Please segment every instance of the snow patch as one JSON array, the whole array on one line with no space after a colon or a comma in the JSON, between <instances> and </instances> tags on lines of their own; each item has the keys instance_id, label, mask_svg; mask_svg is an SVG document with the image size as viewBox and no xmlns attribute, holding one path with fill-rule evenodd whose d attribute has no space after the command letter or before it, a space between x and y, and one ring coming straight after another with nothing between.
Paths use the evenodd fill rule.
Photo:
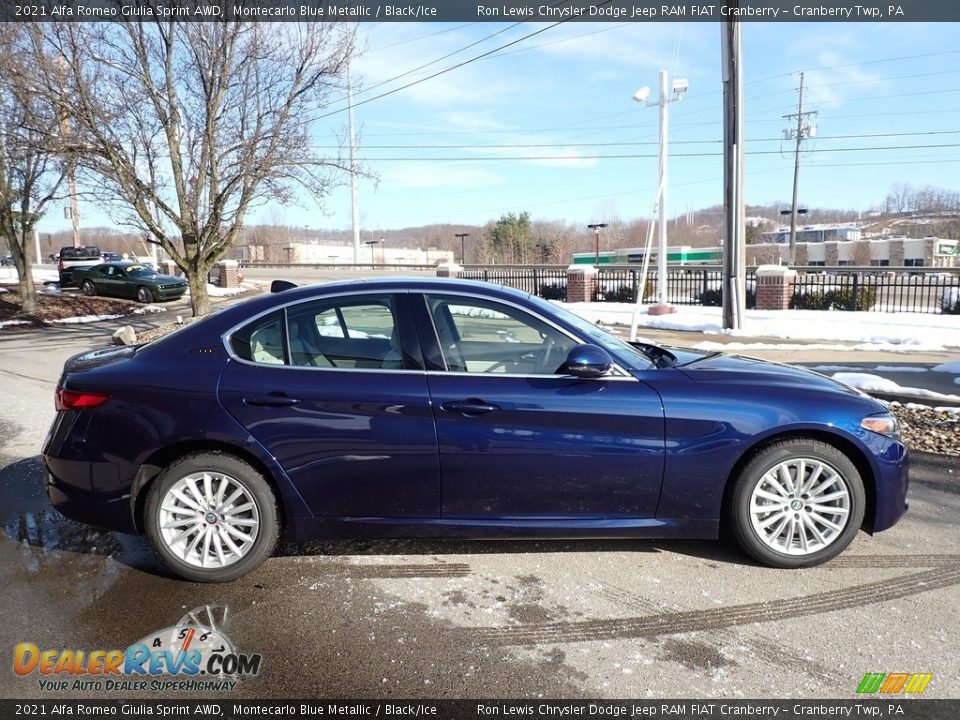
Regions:
<instances>
[{"instance_id":1,"label":"snow patch","mask_svg":"<svg viewBox=\"0 0 960 720\"><path fill-rule=\"evenodd\" d=\"M148 305L137 308L133 312L133 314L138 315L167 312L166 308L161 307L154 305Z\"/></svg>"},{"instance_id":2,"label":"snow patch","mask_svg":"<svg viewBox=\"0 0 960 720\"><path fill-rule=\"evenodd\" d=\"M879 392L909 396L960 402L960 395L952 395L939 393L921 388L904 387L893 381L879 376L865 373L852 373L840 372L832 375L833 379L852 387L868 392Z\"/></svg>"},{"instance_id":3,"label":"snow patch","mask_svg":"<svg viewBox=\"0 0 960 720\"><path fill-rule=\"evenodd\" d=\"M943 363L932 368L932 371L949 373L960 374L960 360L951 360Z\"/></svg>"},{"instance_id":4,"label":"snow patch","mask_svg":"<svg viewBox=\"0 0 960 720\"><path fill-rule=\"evenodd\" d=\"M26 325L31 324L30 321L20 320L9 320L7 321L0 321L0 328L7 327L7 326Z\"/></svg>"},{"instance_id":5,"label":"snow patch","mask_svg":"<svg viewBox=\"0 0 960 720\"><path fill-rule=\"evenodd\" d=\"M123 315L117 314L111 314L109 315L91 315L71 317L51 320L47 321L50 324L77 324L95 322L105 320L110 320L123 317Z\"/></svg>"}]
</instances>

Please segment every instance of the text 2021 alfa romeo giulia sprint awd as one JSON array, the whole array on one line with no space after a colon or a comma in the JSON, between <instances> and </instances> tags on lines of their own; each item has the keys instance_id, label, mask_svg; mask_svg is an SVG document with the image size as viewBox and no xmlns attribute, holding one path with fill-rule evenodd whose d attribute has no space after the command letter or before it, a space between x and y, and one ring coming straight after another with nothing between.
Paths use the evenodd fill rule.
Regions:
<instances>
[{"instance_id":1,"label":"text 2021 alfa romeo giulia sprint awd","mask_svg":"<svg viewBox=\"0 0 960 720\"><path fill-rule=\"evenodd\" d=\"M908 453L886 408L866 395L815 373L755 359L626 343L553 304L511 289L459 280L394 278L289 288L230 307L145 346L91 351L68 360L56 392L57 416L43 448L48 496L63 515L122 532L144 532L160 556L180 576L199 581L228 581L250 572L269 556L280 537L295 542L330 536L587 537L716 538L724 527L758 562L791 569L819 564L844 550L861 527L877 532L893 526L906 509Z\"/></svg>"}]
</instances>

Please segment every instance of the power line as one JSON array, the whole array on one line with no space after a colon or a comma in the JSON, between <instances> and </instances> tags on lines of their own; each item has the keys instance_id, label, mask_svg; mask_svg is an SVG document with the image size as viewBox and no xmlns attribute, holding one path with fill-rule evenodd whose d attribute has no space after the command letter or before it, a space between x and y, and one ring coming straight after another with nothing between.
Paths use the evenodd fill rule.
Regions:
<instances>
[{"instance_id":1,"label":"power line","mask_svg":"<svg viewBox=\"0 0 960 720\"><path fill-rule=\"evenodd\" d=\"M389 96L480 60L495 54L504 49L520 43L528 39L539 35L571 20L575 16L571 15L540 29L488 51L414 81L372 97L352 104L354 108ZM315 117L309 120L314 121L327 118L344 112L347 108L341 108ZM604 0L595 6L600 7L609 4L614 0ZM566 0L558 0L558 5Z\"/></svg>"},{"instance_id":2,"label":"power line","mask_svg":"<svg viewBox=\"0 0 960 720\"><path fill-rule=\"evenodd\" d=\"M494 144L442 144L364 145L366 150L377 149L418 149L422 150L467 149L484 150L488 149L549 148L610 147L657 146L658 141L581 142ZM960 130L933 130L897 133L882 133L850 134L826 136L817 136L818 141L825 141L845 139L864 139L948 135L959 135ZM723 140L717 139L672 141L672 145L720 144ZM747 142L781 142L783 137L770 137L768 138L748 138ZM336 149L338 145L309 145L316 149Z\"/></svg>"},{"instance_id":3,"label":"power line","mask_svg":"<svg viewBox=\"0 0 960 720\"><path fill-rule=\"evenodd\" d=\"M421 161L441 162L534 161L571 161L657 158L658 154L631 154L579 155L552 155L497 156L415 157L384 157L362 158L366 162L398 162ZM928 149L936 149L960 147L960 143L944 143L942 144L874 146L863 147L819 148L809 151L812 154L829 153ZM715 152L701 152L697 153L673 153L671 157L717 157L723 154ZM755 150L746 152L747 155L781 155L780 151Z\"/></svg>"}]
</instances>

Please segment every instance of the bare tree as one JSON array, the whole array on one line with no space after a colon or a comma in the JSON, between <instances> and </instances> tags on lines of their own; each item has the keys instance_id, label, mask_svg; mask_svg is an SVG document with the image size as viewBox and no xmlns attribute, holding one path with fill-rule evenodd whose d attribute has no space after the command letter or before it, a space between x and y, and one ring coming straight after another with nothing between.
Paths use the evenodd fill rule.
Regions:
<instances>
[{"instance_id":1,"label":"bare tree","mask_svg":"<svg viewBox=\"0 0 960 720\"><path fill-rule=\"evenodd\" d=\"M36 225L48 204L53 201L64 178L64 169L59 157L52 152L47 141L57 131L58 118L52 107L34 93L34 88L23 79L25 74L13 71L24 60L17 44L23 38L17 25L9 24L0 40L0 66L6 70L0 73L0 235L6 240L19 276L19 289L22 312L35 313L37 302L31 266L38 261L33 240Z\"/></svg>"},{"instance_id":2,"label":"bare tree","mask_svg":"<svg viewBox=\"0 0 960 720\"><path fill-rule=\"evenodd\" d=\"M194 315L210 312L206 281L210 268L231 248L251 208L272 201L282 204L295 201L299 190L305 189L318 200L327 194L346 164L318 153L310 130L342 80L354 44L350 26L333 23L182 22L173 19L115 23L46 23L33 25L33 56L44 92L70 120L71 135L63 139L63 152L77 161L85 188L109 208L117 220L137 229L165 250L187 275Z\"/></svg>"}]
</instances>

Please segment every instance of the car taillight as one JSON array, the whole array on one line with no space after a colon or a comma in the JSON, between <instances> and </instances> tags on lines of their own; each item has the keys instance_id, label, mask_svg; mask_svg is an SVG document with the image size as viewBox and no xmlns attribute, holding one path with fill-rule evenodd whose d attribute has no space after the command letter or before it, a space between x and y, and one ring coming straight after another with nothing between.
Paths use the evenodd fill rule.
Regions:
<instances>
[{"instance_id":1,"label":"car taillight","mask_svg":"<svg viewBox=\"0 0 960 720\"><path fill-rule=\"evenodd\" d=\"M86 409L98 407L108 401L110 396L105 394L99 393L70 391L59 387L56 392L55 406L57 411Z\"/></svg>"},{"instance_id":2,"label":"car taillight","mask_svg":"<svg viewBox=\"0 0 960 720\"><path fill-rule=\"evenodd\" d=\"M64 262L61 258L58 263L58 268L61 272L64 268Z\"/></svg>"}]
</instances>

